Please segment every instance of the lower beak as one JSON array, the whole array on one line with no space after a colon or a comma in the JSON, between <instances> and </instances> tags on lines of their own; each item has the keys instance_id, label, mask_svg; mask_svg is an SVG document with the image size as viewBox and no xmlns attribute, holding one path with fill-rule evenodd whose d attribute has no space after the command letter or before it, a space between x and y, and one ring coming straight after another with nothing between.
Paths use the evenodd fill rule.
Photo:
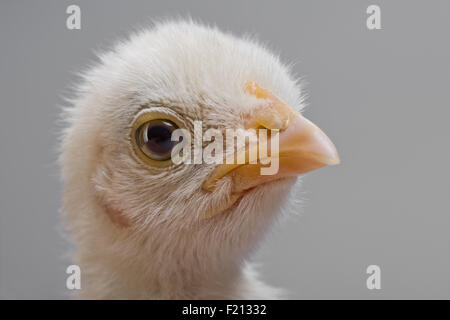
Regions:
<instances>
[{"instance_id":1,"label":"lower beak","mask_svg":"<svg viewBox=\"0 0 450 320\"><path fill-rule=\"evenodd\" d=\"M246 156L246 163L240 164L219 164L204 182L203 188L208 191L213 191L218 181L227 175L233 179L233 193L238 194L263 183L287 177L293 177L329 165L334 165L340 162L335 146L323 131L310 121L282 102L267 90L260 87L255 83L251 83L251 87L247 90L258 98L263 98L272 102L264 107L256 110L246 120L247 129L262 127L276 131L269 140L267 148L271 153L269 157L264 159L258 151L258 162L250 164ZM273 167L273 174L262 174L261 169ZM274 151L273 146L278 142L279 149L278 156ZM238 152L245 152L247 156L250 150L242 150ZM266 164L269 158L270 163Z\"/></svg>"}]
</instances>

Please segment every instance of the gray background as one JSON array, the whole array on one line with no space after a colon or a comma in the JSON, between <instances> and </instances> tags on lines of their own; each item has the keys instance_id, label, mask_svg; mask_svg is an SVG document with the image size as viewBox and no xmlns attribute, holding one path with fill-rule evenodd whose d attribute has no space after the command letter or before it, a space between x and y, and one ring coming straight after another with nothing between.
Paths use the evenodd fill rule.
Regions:
<instances>
[{"instance_id":1,"label":"gray background","mask_svg":"<svg viewBox=\"0 0 450 320\"><path fill-rule=\"evenodd\" d=\"M67 294L65 287L65 269L68 264L63 258L67 245L59 232L58 209L60 205L61 189L56 163L57 119L64 96L75 79L72 73L84 68L94 57L93 49L104 48L136 26L141 25L156 17L191 16L239 34L246 32L255 33L283 56L284 61L296 63L294 70L306 79L309 97L306 115L324 129L337 145L342 161L341 166L326 168L309 174L304 178L303 197L307 200L301 214L276 228L257 255L256 260L262 262L263 277L271 284L289 289L293 298L450 298L450 146L449 139L450 95L450 1L179 1L1 1L0 9L0 298L64 298ZM383 30L369 31L366 27L366 7L373 3L381 5ZM80 4L82 12L82 29L74 32L66 29L66 7L71 4ZM382 271L382 290L366 289L366 266L378 264Z\"/></svg>"}]
</instances>

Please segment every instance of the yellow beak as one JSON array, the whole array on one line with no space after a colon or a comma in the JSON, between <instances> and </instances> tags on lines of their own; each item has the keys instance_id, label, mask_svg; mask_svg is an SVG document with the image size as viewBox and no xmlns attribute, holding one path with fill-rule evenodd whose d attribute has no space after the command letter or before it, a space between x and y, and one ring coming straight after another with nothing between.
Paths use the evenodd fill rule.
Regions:
<instances>
[{"instance_id":1,"label":"yellow beak","mask_svg":"<svg viewBox=\"0 0 450 320\"><path fill-rule=\"evenodd\" d=\"M219 164L204 182L203 188L208 191L213 191L218 180L226 176L231 176L233 181L233 196L236 197L245 191L262 183L299 175L328 165L334 165L340 162L335 146L320 128L281 101L269 91L261 87L256 82L248 82L245 89L248 93L253 95L257 98L264 99L269 102L264 107L258 108L244 120L246 129L257 129L262 127L267 129L278 130L279 146L279 165L278 172L272 175L261 175L261 168L269 166L258 154L258 163L251 163L247 161L250 149L237 151L246 153L246 163L240 164ZM276 139L273 135L270 139Z\"/></svg>"}]
</instances>

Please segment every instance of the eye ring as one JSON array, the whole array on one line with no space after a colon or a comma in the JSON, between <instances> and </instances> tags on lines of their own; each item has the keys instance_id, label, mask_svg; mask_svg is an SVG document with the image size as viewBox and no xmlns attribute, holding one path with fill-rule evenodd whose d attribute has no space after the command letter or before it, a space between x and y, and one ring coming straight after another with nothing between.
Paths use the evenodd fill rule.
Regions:
<instances>
[{"instance_id":1,"label":"eye ring","mask_svg":"<svg viewBox=\"0 0 450 320\"><path fill-rule=\"evenodd\" d=\"M131 140L134 152L144 162L154 167L163 168L173 165L171 158L171 151L175 145L180 142L171 141L171 134L174 130L185 127L180 119L176 116L164 110L144 110L138 114L133 122L131 136Z\"/></svg>"}]
</instances>

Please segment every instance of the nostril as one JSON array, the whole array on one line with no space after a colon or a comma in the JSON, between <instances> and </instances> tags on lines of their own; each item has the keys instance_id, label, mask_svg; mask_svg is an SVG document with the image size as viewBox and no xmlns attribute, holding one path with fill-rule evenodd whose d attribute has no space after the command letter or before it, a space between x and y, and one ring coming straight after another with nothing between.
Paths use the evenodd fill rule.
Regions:
<instances>
[{"instance_id":1,"label":"nostril","mask_svg":"<svg viewBox=\"0 0 450 320\"><path fill-rule=\"evenodd\" d=\"M261 115L258 121L258 124L264 128L269 130L272 129L282 129L284 121L280 118L279 114L275 113L268 113L268 112Z\"/></svg>"},{"instance_id":2,"label":"nostril","mask_svg":"<svg viewBox=\"0 0 450 320\"><path fill-rule=\"evenodd\" d=\"M256 82L252 81L245 88L248 93L259 99L263 100L262 105L254 109L252 113L247 116L245 125L247 129L252 128L276 129L282 131L287 129L292 119L294 119L298 114L297 112L282 101L274 94L267 89L260 87Z\"/></svg>"}]
</instances>

